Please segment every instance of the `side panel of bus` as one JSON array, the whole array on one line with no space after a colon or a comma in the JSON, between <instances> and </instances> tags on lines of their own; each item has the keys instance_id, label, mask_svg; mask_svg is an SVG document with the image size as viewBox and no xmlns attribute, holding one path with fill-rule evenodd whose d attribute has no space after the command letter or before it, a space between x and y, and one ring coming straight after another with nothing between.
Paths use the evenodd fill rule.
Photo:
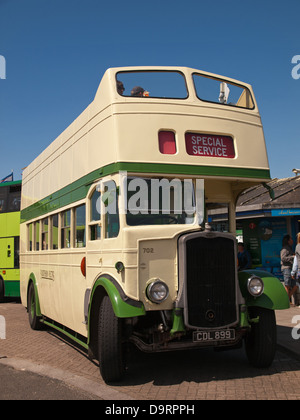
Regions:
<instances>
[{"instance_id":1,"label":"side panel of bus","mask_svg":"<svg viewBox=\"0 0 300 420\"><path fill-rule=\"evenodd\" d=\"M15 212L11 213L0 214L0 278L2 285L2 297L20 297L20 281L19 258L19 246L20 224L20 212Z\"/></svg>"}]
</instances>

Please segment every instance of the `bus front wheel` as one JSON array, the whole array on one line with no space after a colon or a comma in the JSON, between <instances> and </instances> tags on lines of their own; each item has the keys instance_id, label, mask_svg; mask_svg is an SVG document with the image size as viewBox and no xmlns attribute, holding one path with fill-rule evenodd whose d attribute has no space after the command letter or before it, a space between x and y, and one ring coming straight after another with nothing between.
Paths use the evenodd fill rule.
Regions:
<instances>
[{"instance_id":1,"label":"bus front wheel","mask_svg":"<svg viewBox=\"0 0 300 420\"><path fill-rule=\"evenodd\" d=\"M276 319L274 311L269 309L257 307L253 307L249 309L249 314L252 319L256 319L256 321L251 324L251 330L247 335L245 339L246 353L249 361L253 366L263 368L269 367L272 363L275 355L277 342Z\"/></svg>"},{"instance_id":2,"label":"bus front wheel","mask_svg":"<svg viewBox=\"0 0 300 420\"><path fill-rule=\"evenodd\" d=\"M37 315L36 310L36 295L35 291L34 284L31 282L29 286L28 293L28 298L27 307L30 327L34 330L40 330L42 325L40 321L40 319Z\"/></svg>"},{"instance_id":3,"label":"bus front wheel","mask_svg":"<svg viewBox=\"0 0 300 420\"><path fill-rule=\"evenodd\" d=\"M121 379L125 370L123 345L122 342L122 319L115 316L109 297L105 295L102 300L99 311L98 334L98 353L101 376L105 382L115 382Z\"/></svg>"}]
</instances>

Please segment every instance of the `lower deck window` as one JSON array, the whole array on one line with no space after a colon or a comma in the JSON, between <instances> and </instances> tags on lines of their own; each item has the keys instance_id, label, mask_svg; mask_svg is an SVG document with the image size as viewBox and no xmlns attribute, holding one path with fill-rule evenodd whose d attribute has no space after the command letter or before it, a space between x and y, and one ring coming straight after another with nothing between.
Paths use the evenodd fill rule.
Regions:
<instances>
[{"instance_id":1,"label":"lower deck window","mask_svg":"<svg viewBox=\"0 0 300 420\"><path fill-rule=\"evenodd\" d=\"M61 247L64 248L70 248L71 246L71 210L68 210L62 213L62 218L61 237Z\"/></svg>"},{"instance_id":2,"label":"lower deck window","mask_svg":"<svg viewBox=\"0 0 300 420\"><path fill-rule=\"evenodd\" d=\"M86 222L85 215L85 205L84 205L77 207L75 210L75 228L76 232L75 239L75 247L78 248L85 247L86 243L85 226Z\"/></svg>"}]
</instances>

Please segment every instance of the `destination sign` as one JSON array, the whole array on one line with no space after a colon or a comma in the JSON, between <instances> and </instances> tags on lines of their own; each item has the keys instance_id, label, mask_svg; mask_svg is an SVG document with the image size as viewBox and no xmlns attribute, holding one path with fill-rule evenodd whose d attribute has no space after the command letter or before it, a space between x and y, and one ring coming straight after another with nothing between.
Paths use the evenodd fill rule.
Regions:
<instances>
[{"instance_id":1,"label":"destination sign","mask_svg":"<svg viewBox=\"0 0 300 420\"><path fill-rule=\"evenodd\" d=\"M231 136L226 136L203 134L185 133L186 150L189 155L209 157L231 158L235 158L235 153L233 140Z\"/></svg>"}]
</instances>

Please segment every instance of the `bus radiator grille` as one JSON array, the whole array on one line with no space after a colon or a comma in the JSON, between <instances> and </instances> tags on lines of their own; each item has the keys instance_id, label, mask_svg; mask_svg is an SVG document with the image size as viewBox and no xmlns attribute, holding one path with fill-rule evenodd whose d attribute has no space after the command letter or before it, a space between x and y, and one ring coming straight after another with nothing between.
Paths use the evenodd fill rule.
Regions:
<instances>
[{"instance_id":1,"label":"bus radiator grille","mask_svg":"<svg viewBox=\"0 0 300 420\"><path fill-rule=\"evenodd\" d=\"M209 238L205 237L197 237L187 241L186 246L187 269L186 278L187 310L188 320L185 321L189 326L199 328L216 328L226 326L235 323L237 319L236 296L236 263L234 243L230 238L218 237Z\"/></svg>"}]
</instances>

